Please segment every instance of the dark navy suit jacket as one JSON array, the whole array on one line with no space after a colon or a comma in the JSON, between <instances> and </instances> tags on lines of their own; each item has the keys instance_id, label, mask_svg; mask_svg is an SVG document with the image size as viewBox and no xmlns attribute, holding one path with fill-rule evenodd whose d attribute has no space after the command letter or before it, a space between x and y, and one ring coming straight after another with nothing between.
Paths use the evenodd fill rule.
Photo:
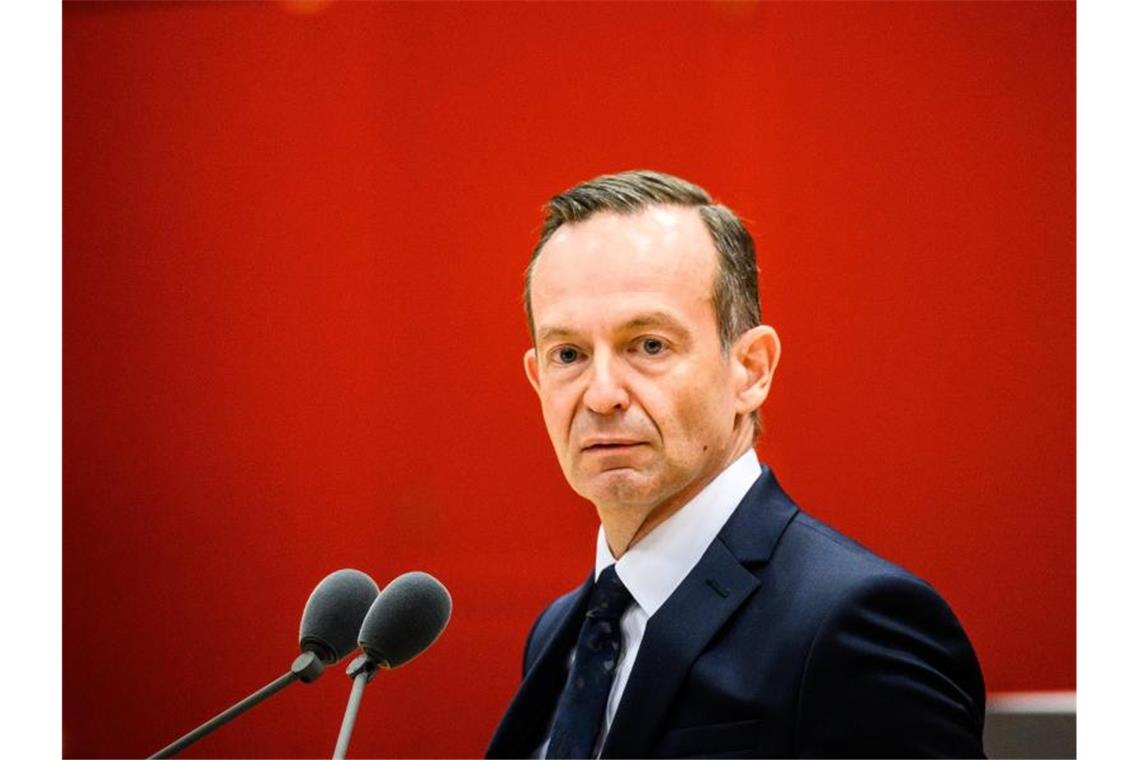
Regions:
<instances>
[{"instance_id":1,"label":"dark navy suit jacket","mask_svg":"<svg viewBox=\"0 0 1140 760\"><path fill-rule=\"evenodd\" d=\"M602 757L981 756L985 691L979 664L964 631L946 603L927 583L881 558L800 510L783 492L768 466L695 567L648 623L644 638L602 750ZM523 681L488 747L488 757L530 757L547 733L553 709L566 677L569 654L576 641L594 573L581 587L555 601L538 617L525 647Z\"/></svg>"}]
</instances>

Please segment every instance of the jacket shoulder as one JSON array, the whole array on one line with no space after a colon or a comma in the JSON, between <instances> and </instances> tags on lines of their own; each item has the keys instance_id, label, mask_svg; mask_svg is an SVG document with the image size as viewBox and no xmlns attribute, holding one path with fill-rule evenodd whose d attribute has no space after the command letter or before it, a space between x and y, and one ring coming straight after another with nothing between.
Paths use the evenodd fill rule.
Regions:
<instances>
[{"instance_id":1,"label":"jacket shoulder","mask_svg":"<svg viewBox=\"0 0 1140 760\"><path fill-rule=\"evenodd\" d=\"M928 583L911 572L877 554L860 543L801 510L793 517L772 557L773 564L794 566L799 579L819 592L835 595L842 594L872 579L892 579L904 582L913 582L929 587Z\"/></svg>"},{"instance_id":2,"label":"jacket shoulder","mask_svg":"<svg viewBox=\"0 0 1140 760\"><path fill-rule=\"evenodd\" d=\"M773 558L773 566L786 551L784 563L794 566L792 585L811 611L805 618L811 621L801 633L809 642L798 689L795 750L804 754L893 754L961 756L980 756L985 697L984 682L975 652L951 608L929 583L801 511L789 526Z\"/></svg>"}]
</instances>

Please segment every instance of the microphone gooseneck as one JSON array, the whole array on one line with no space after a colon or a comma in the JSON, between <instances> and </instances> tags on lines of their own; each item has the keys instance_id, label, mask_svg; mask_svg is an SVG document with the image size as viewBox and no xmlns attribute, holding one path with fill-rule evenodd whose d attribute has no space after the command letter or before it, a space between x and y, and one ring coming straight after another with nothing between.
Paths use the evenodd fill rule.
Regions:
<instances>
[{"instance_id":1,"label":"microphone gooseneck","mask_svg":"<svg viewBox=\"0 0 1140 760\"><path fill-rule=\"evenodd\" d=\"M311 593L302 615L299 644L301 652L286 673L154 754L151 758L169 758L298 680L307 683L314 681L322 674L326 665L337 661L352 651L363 619L379 592L377 585L365 574L357 570L343 569L326 576Z\"/></svg>"},{"instance_id":2,"label":"microphone gooseneck","mask_svg":"<svg viewBox=\"0 0 1140 760\"><path fill-rule=\"evenodd\" d=\"M353 684L333 756L334 760L345 758L365 686L374 678L378 670L400 667L416 657L437 640L451 617L452 601L447 589L431 575L421 572L409 572L393 580L374 600L360 628L358 642L364 652L352 661L346 671Z\"/></svg>"}]
</instances>

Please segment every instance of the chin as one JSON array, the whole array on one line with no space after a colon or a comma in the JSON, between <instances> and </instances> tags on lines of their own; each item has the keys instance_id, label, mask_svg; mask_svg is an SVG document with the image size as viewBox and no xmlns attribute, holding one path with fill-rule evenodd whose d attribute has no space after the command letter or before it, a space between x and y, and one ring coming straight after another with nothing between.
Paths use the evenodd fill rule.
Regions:
<instances>
[{"instance_id":1,"label":"chin","mask_svg":"<svg viewBox=\"0 0 1140 760\"><path fill-rule=\"evenodd\" d=\"M579 494L597 505L639 506L656 504L660 500L661 486L654 478L648 477L643 473L631 468L617 468L593 475L580 481L580 487L574 488Z\"/></svg>"}]
</instances>

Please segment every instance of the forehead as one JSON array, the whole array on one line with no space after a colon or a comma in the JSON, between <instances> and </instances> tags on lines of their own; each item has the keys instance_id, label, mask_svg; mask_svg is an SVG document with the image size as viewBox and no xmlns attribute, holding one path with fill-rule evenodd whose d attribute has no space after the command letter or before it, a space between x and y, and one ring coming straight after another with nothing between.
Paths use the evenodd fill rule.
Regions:
<instances>
[{"instance_id":1,"label":"forehead","mask_svg":"<svg viewBox=\"0 0 1140 760\"><path fill-rule=\"evenodd\" d=\"M546 243L533 268L531 284L531 303L537 329L552 321L575 321L644 310L668 310L689 321L713 314L710 307L716 266L716 249L697 209L667 206L652 206L634 214L600 213L581 223L562 225Z\"/></svg>"}]
</instances>

